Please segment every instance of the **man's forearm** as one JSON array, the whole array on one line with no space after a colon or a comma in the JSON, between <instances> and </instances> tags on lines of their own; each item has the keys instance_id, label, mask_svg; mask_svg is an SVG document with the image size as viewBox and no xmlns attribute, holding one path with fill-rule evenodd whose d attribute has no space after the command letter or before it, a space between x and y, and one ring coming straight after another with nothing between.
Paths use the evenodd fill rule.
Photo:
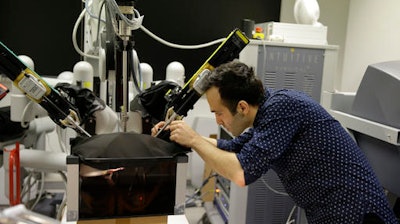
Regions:
<instances>
[{"instance_id":1,"label":"man's forearm","mask_svg":"<svg viewBox=\"0 0 400 224\"><path fill-rule=\"evenodd\" d=\"M204 137L202 138L206 140L214 146L216 147L217 145L217 140L216 139L203 136Z\"/></svg>"},{"instance_id":2,"label":"man's forearm","mask_svg":"<svg viewBox=\"0 0 400 224\"><path fill-rule=\"evenodd\" d=\"M191 148L196 151L207 164L219 174L227 178L235 183L240 186L245 186L244 175L243 170L239 161L237 158L235 153L231 152L225 151L216 147L217 141L211 138L204 137L197 140L196 144Z\"/></svg>"}]
</instances>

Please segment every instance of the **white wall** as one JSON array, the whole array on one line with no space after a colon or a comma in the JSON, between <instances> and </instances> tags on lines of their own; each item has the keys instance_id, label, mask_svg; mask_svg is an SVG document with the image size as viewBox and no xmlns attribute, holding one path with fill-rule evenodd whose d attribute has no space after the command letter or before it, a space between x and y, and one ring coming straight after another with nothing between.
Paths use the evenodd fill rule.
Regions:
<instances>
[{"instance_id":1,"label":"white wall","mask_svg":"<svg viewBox=\"0 0 400 224\"><path fill-rule=\"evenodd\" d=\"M336 88L340 91L356 91L367 67L370 64L391 60L400 60L400 28L400 0L339 0L318 0L320 7L320 22L328 27L328 44L333 45L339 45L340 49L339 53L338 70L339 82ZM293 9L295 0L282 0L281 13L281 22L294 22Z\"/></svg>"},{"instance_id":2,"label":"white wall","mask_svg":"<svg viewBox=\"0 0 400 224\"><path fill-rule=\"evenodd\" d=\"M347 28L347 36L345 50L342 83L342 90L347 91L356 91L358 87L366 68L370 64L392 60L400 60L400 0L351 0L350 5L349 16Z\"/></svg>"}]
</instances>

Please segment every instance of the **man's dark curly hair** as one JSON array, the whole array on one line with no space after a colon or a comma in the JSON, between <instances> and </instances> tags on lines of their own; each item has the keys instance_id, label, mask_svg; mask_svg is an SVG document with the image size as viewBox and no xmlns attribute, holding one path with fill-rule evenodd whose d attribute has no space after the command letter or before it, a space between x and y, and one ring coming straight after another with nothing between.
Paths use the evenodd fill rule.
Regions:
<instances>
[{"instance_id":1,"label":"man's dark curly hair","mask_svg":"<svg viewBox=\"0 0 400 224\"><path fill-rule=\"evenodd\" d=\"M214 86L219 89L219 93L223 102L222 103L230 110L232 114L236 114L236 108L239 101L242 100L246 101L249 104L254 106L258 105L263 101L265 92L264 87L261 81L255 76L253 68L237 60L236 60L223 64L215 68L207 78L208 84L208 89Z\"/></svg>"}]
</instances>

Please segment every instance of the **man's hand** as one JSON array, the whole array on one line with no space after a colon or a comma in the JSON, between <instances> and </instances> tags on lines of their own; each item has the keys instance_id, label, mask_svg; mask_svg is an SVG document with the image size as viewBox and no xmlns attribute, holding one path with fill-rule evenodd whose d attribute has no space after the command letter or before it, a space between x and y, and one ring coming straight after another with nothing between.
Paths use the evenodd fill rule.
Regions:
<instances>
[{"instance_id":1,"label":"man's hand","mask_svg":"<svg viewBox=\"0 0 400 224\"><path fill-rule=\"evenodd\" d=\"M181 120L175 120L169 125L170 135L170 140L175 142L185 147L191 148L198 142L202 140L202 137L189 126L188 124Z\"/></svg>"},{"instance_id":2,"label":"man's hand","mask_svg":"<svg viewBox=\"0 0 400 224\"><path fill-rule=\"evenodd\" d=\"M176 120L171 122L171 124L167 126L164 130L169 130L170 132L170 137L169 135L170 140L175 142L185 147L191 148L199 138L202 139L202 137L197 133L183 121L181 120ZM152 136L156 136L156 135L161 128L163 128L166 123L165 121L162 121L158 123L151 129L151 134Z\"/></svg>"},{"instance_id":3,"label":"man's hand","mask_svg":"<svg viewBox=\"0 0 400 224\"><path fill-rule=\"evenodd\" d=\"M158 132L161 128L163 128L166 123L165 121L162 121L158 123L151 129L151 136L155 137ZM166 127L166 131L168 128L169 127Z\"/></svg>"}]
</instances>

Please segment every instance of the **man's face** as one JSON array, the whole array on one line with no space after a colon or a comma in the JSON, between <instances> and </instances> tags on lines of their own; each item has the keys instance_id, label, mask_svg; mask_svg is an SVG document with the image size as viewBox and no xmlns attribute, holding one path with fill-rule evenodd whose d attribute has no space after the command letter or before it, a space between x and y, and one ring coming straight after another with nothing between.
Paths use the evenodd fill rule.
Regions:
<instances>
[{"instance_id":1,"label":"man's face","mask_svg":"<svg viewBox=\"0 0 400 224\"><path fill-rule=\"evenodd\" d=\"M231 112L227 107L223 105L217 87L211 87L206 93L207 100L209 104L211 112L215 114L216 121L218 125L222 125L226 129L234 136L239 136L247 127L248 129L248 124L241 113L236 113L234 116Z\"/></svg>"}]
</instances>

